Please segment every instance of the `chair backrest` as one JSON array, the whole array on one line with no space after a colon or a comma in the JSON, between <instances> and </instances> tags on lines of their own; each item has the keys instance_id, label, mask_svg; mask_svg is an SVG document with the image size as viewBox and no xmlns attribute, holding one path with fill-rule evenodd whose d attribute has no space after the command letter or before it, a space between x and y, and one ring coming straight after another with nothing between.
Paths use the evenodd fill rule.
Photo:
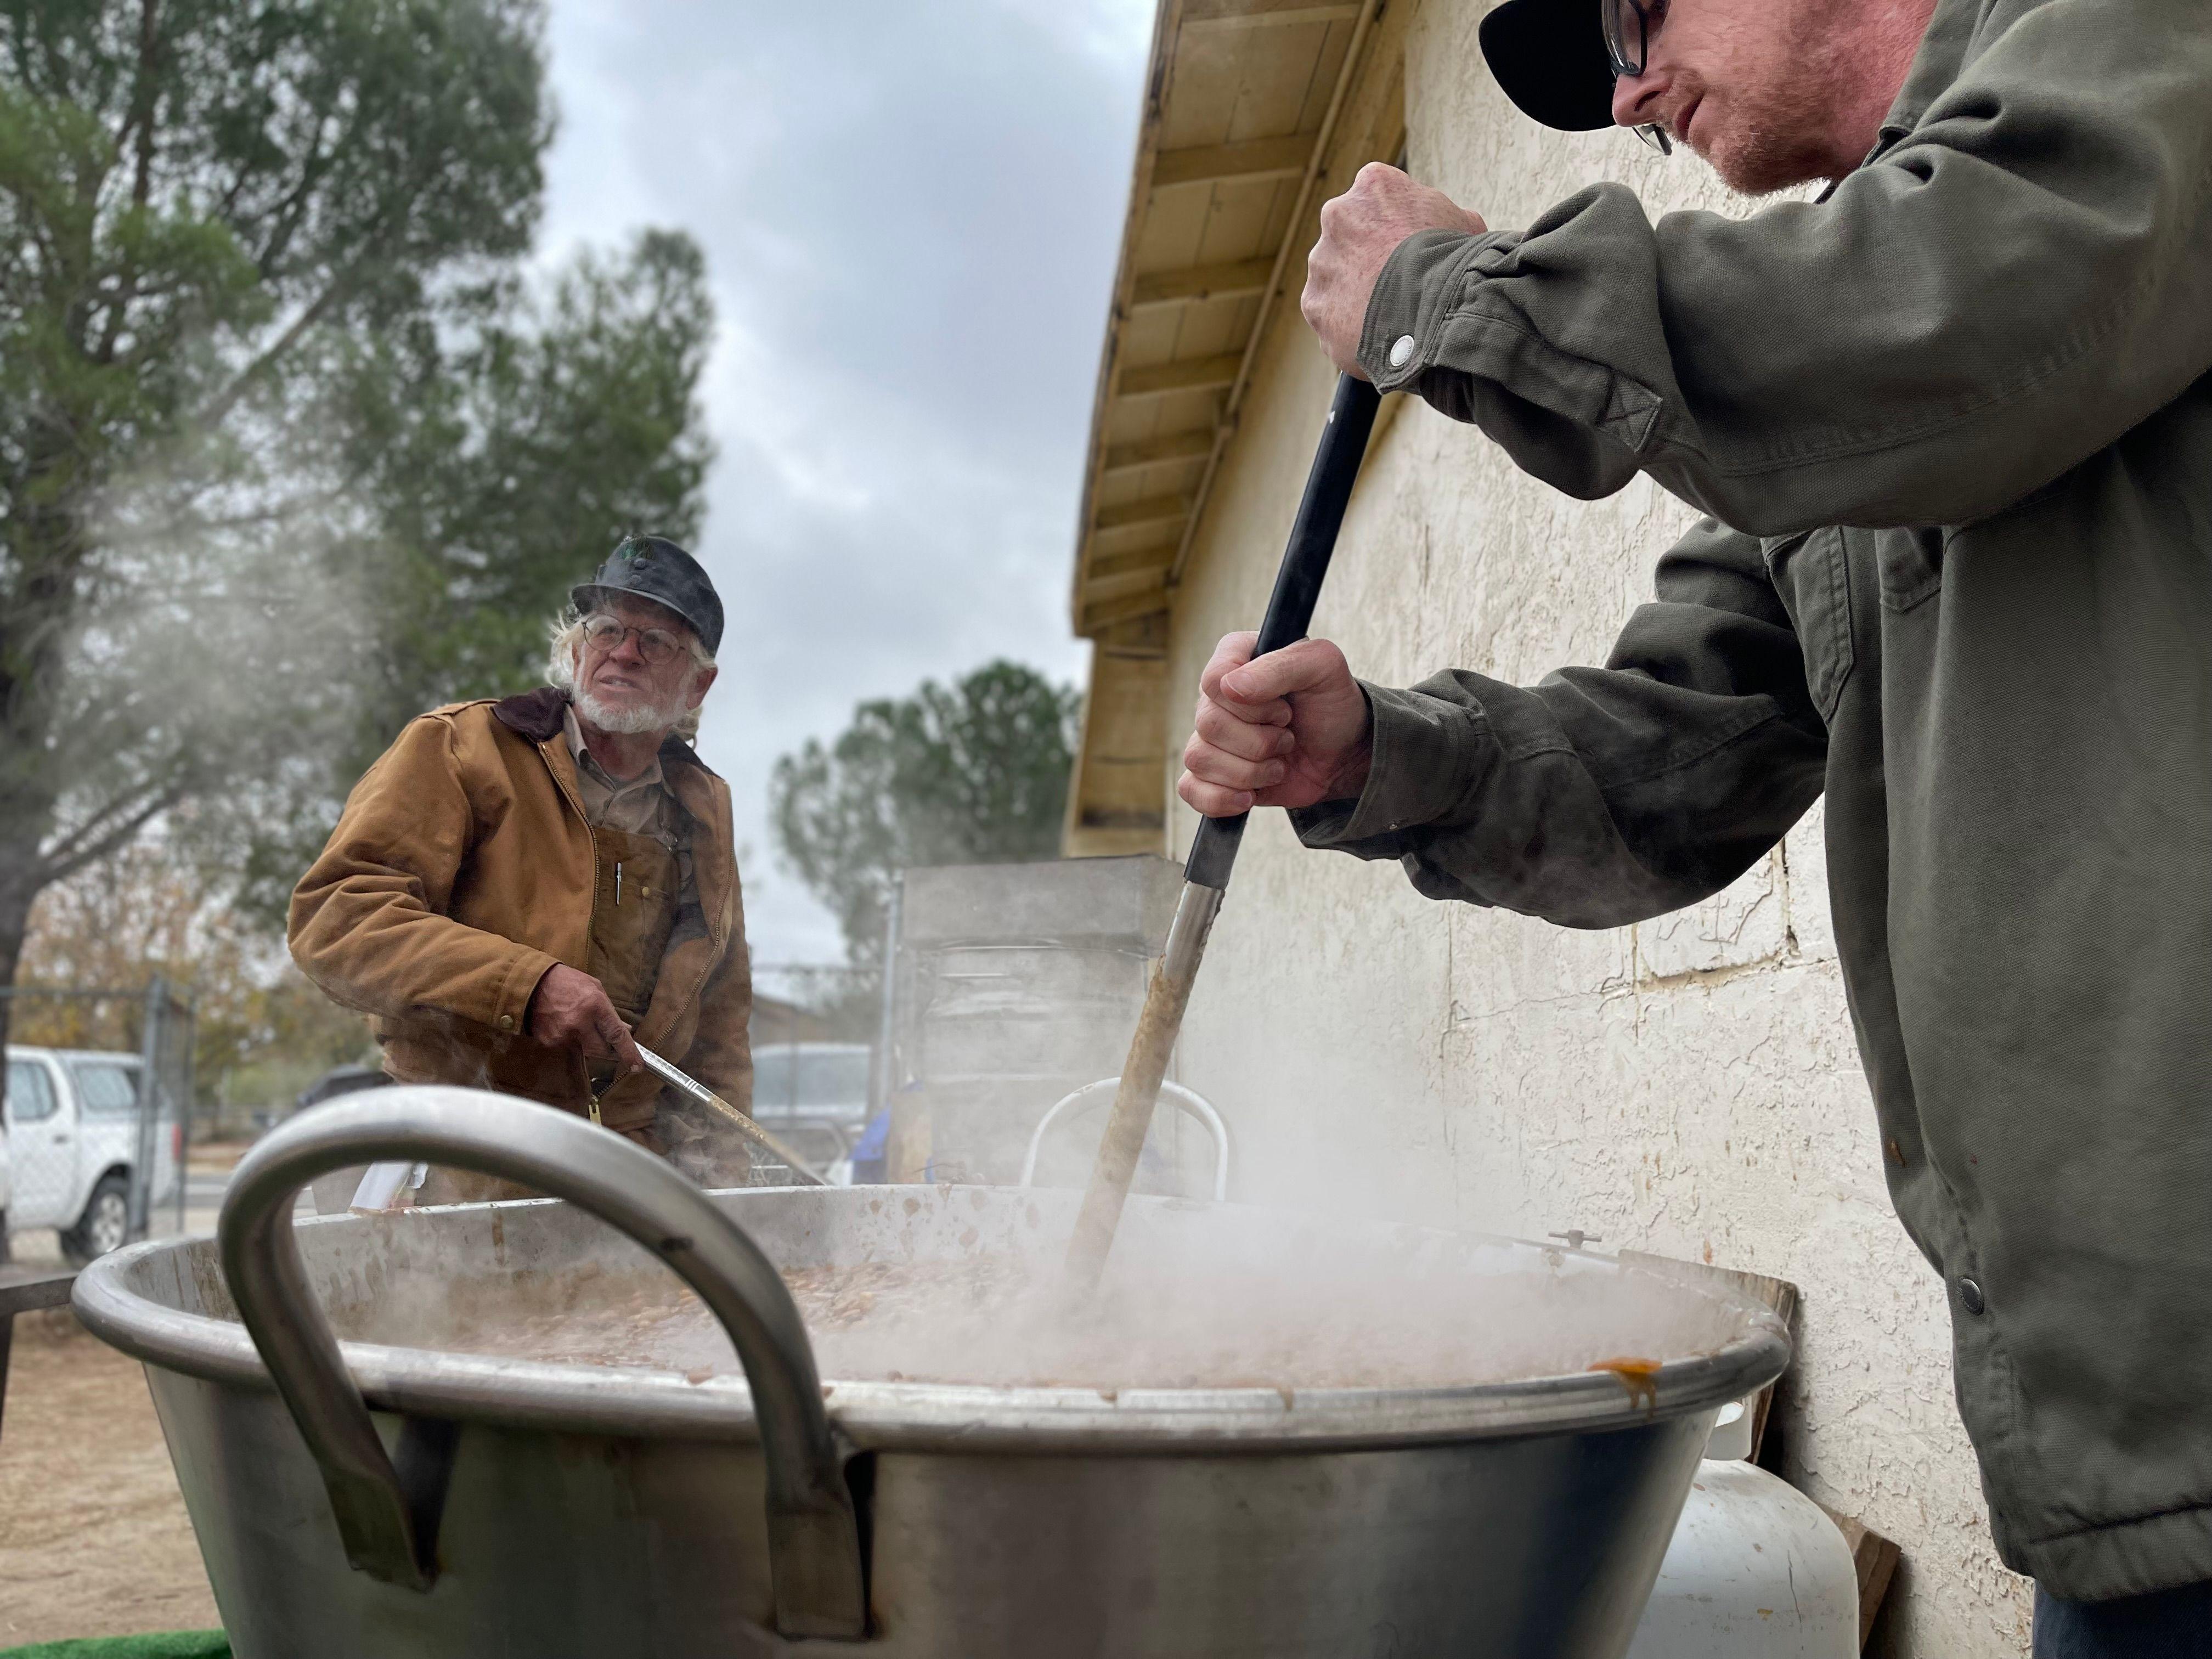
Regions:
<instances>
[{"instance_id":1,"label":"chair backrest","mask_svg":"<svg viewBox=\"0 0 2212 1659\"><path fill-rule=\"evenodd\" d=\"M1229 1138L1224 1122L1212 1105L1193 1091L1170 1081L1162 1084L1158 1099L1204 1125L1213 1139L1216 1154L1212 1197L1218 1201L1226 1198L1230 1155ZM1042 1141L1055 1121L1099 1103L1110 1103L1121 1080L1117 1075L1087 1085L1062 1097L1043 1115L1030 1139L1018 1184L1024 1187L1032 1186Z\"/></svg>"}]
</instances>

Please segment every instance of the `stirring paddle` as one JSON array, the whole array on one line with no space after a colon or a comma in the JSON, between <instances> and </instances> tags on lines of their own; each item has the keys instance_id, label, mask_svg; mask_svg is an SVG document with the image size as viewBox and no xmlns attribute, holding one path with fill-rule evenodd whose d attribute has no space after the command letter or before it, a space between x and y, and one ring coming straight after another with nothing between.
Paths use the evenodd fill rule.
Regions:
<instances>
[{"instance_id":1,"label":"stirring paddle","mask_svg":"<svg viewBox=\"0 0 2212 1659\"><path fill-rule=\"evenodd\" d=\"M1070 1245L1066 1266L1071 1289L1082 1295L1094 1290L1104 1268L1211 927L1220 905L1249 813L1202 820L1187 862L1182 888L1162 957L1154 970ZM1280 649L1305 637L1380 401L1373 385L1347 374L1340 376L1257 641L1255 656Z\"/></svg>"},{"instance_id":2,"label":"stirring paddle","mask_svg":"<svg viewBox=\"0 0 2212 1659\"><path fill-rule=\"evenodd\" d=\"M710 1090L642 1044L637 1044L637 1052L646 1066L751 1141L785 1163L805 1184L824 1186L831 1184L795 1151Z\"/></svg>"}]
</instances>

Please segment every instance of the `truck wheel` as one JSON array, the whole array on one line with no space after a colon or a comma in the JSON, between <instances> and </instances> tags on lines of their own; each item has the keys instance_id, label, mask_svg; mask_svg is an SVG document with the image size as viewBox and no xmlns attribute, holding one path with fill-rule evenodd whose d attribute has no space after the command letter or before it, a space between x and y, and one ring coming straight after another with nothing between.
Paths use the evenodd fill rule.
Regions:
<instances>
[{"instance_id":1,"label":"truck wheel","mask_svg":"<svg viewBox=\"0 0 2212 1659\"><path fill-rule=\"evenodd\" d=\"M103 1176L95 1186L76 1224L61 1233L60 1241L64 1256L70 1265L80 1267L121 1246L128 1239L129 1189L124 1176L112 1173Z\"/></svg>"}]
</instances>

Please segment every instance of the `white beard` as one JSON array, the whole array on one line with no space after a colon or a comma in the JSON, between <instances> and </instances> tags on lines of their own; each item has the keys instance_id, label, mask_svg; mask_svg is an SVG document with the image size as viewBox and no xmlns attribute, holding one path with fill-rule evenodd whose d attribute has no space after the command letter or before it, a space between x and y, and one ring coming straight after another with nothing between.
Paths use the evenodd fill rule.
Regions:
<instances>
[{"instance_id":1,"label":"white beard","mask_svg":"<svg viewBox=\"0 0 2212 1659\"><path fill-rule=\"evenodd\" d=\"M642 705L616 708L579 686L572 693L572 702L580 718L602 732L615 734L643 734L672 730L688 709L685 702L679 697L665 705Z\"/></svg>"}]
</instances>

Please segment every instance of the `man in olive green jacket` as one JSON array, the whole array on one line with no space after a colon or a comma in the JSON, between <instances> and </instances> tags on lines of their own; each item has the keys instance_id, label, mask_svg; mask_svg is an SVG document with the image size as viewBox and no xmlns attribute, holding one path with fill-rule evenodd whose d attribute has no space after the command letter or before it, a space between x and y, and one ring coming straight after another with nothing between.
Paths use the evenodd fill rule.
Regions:
<instances>
[{"instance_id":1,"label":"man in olive green jacket","mask_svg":"<svg viewBox=\"0 0 2212 1659\"><path fill-rule=\"evenodd\" d=\"M1525 689L1456 671L1404 690L1356 684L1334 646L1312 640L1253 664L1249 635L1226 639L1206 671L1182 793L1204 813L1287 805L1306 844L1400 860L1420 891L1591 927L1626 924L1708 896L1759 859L1823 791L1837 936L1899 1215L1949 1289L1958 1387L2003 1559L2039 1580L2039 1655L2212 1653L2212 24L2198 0L1511 0L1485 20L1485 54L1522 109L1561 126L1618 122L1688 143L1743 189L1831 178L1827 192L1737 219L1683 212L1653 221L1620 185L1586 188L1522 231L1504 232L1391 169L1373 167L1324 213L1304 307L1338 363L1480 427L1524 469L1577 497L1606 495L1642 471L1710 515L1659 561L1656 601L1634 613L1604 668L1569 668Z\"/></svg>"}]
</instances>

